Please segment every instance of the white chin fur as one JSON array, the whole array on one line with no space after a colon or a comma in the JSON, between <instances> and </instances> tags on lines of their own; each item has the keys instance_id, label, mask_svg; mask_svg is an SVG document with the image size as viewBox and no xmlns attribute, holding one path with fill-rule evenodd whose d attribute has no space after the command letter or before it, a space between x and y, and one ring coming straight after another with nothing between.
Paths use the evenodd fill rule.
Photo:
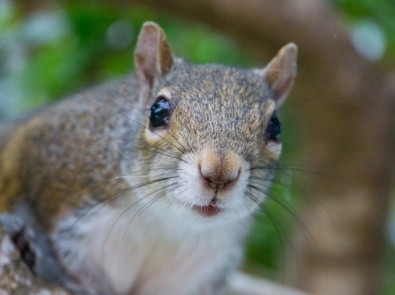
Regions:
<instances>
[{"instance_id":1,"label":"white chin fur","mask_svg":"<svg viewBox=\"0 0 395 295\"><path fill-rule=\"evenodd\" d=\"M122 198L123 202L99 205L82 218L77 214L60 220L53 240L62 241L57 245L61 258L70 272L80 274L83 282L90 286L108 287L115 294L127 294L148 295L156 294L189 295L199 295L199 286L204 286L218 276L226 265L233 259L231 268L236 267L242 252L240 242L248 230L252 214L258 207L255 201L245 196L244 192L250 175L248 163L243 161L241 165L241 173L232 187L222 193L218 206L224 210L213 216L205 216L192 209L193 205L208 205L212 192L200 182L198 158L195 154L185 154L179 165L179 170L171 173L178 173L178 183L180 187L156 199L154 193L158 188L148 187L133 190ZM69 232L71 228L78 229L77 234L62 240L55 235L65 232ZM140 181L137 176L130 175L121 177L132 186ZM167 180L162 186L171 185L175 180ZM261 202L265 196L259 196Z\"/></svg>"},{"instance_id":2,"label":"white chin fur","mask_svg":"<svg viewBox=\"0 0 395 295\"><path fill-rule=\"evenodd\" d=\"M72 228L78 223L78 229L77 234L62 240L54 236L54 240L59 241L57 245L64 264L70 272L81 274L80 279L89 286L98 286L112 294L130 294L132 289L134 294L142 295L163 294L185 295L189 294L198 295L195 291L218 274L223 266L232 257L237 257L236 264L241 254L241 248L236 242L248 229L248 222L239 222L218 227L201 227L191 226L187 218L183 223L170 212L165 213L168 205L163 206L156 204L140 214L143 204L131 207L125 215L125 207L100 206L82 218L75 216L70 216L61 220L58 225L59 232ZM71 253L71 255L63 256L64 253Z\"/></svg>"},{"instance_id":3,"label":"white chin fur","mask_svg":"<svg viewBox=\"0 0 395 295\"><path fill-rule=\"evenodd\" d=\"M252 213L256 210L257 204L245 196L244 192L249 178L249 164L243 161L242 170L236 182L232 188L223 192L220 192L218 197L219 201L215 204L223 210L214 216L204 216L192 209L193 205L200 206L207 206L213 197L213 191L205 187L201 182L201 177L198 170L197 155L190 153L183 156L184 162L180 162L179 167L180 170L179 175L184 185L180 188L178 193L174 194L176 199L172 201L173 205L173 212L182 216L189 215L190 220L205 226L210 224L225 223L250 217Z\"/></svg>"}]
</instances>

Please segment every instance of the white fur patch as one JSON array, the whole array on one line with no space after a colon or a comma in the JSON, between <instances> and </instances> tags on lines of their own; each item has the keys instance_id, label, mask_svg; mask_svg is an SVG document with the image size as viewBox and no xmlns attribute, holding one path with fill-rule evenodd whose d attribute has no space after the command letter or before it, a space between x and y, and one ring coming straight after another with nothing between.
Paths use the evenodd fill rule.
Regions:
<instances>
[{"instance_id":1,"label":"white fur patch","mask_svg":"<svg viewBox=\"0 0 395 295\"><path fill-rule=\"evenodd\" d=\"M188 222L180 222L180 218L164 211L164 207L159 204L155 204L144 211L144 204L140 204L127 208L128 204L116 207L100 206L88 213L86 218L68 217L59 222L58 232L69 227L79 228L75 238L65 239L53 239L59 241L57 246L61 253L68 251L75 254L63 258L63 262L71 273L78 274L87 284L103 290L108 294L127 294L131 292L135 295L146 295L163 294L182 295L200 294L199 288L216 279L221 273L223 267L233 257L241 258L241 237L246 232L248 227L246 222L231 223L205 227L194 227ZM233 264L237 264L238 258Z\"/></svg>"},{"instance_id":2,"label":"white fur patch","mask_svg":"<svg viewBox=\"0 0 395 295\"><path fill-rule=\"evenodd\" d=\"M243 239L248 230L252 215L258 207L257 201L245 196L245 191L249 176L249 164L244 161L240 166L241 171L237 180L229 190L219 191L217 205L222 211L212 216L205 216L193 209L194 206L208 206L214 190L202 185L197 163L197 155L191 153L183 155L177 169L171 171L153 170L147 175L138 175L127 169L122 177L130 186L136 188L118 200L118 203L89 205L89 211L81 216L81 212L76 212L75 216L68 216L60 220L53 239L57 244L58 253L69 272L80 278L85 284L97 289L103 294L160 295L164 294L179 295L209 294L205 288L224 279L224 275L236 267L241 257ZM148 179L166 179L151 185L136 187Z\"/></svg>"}]
</instances>

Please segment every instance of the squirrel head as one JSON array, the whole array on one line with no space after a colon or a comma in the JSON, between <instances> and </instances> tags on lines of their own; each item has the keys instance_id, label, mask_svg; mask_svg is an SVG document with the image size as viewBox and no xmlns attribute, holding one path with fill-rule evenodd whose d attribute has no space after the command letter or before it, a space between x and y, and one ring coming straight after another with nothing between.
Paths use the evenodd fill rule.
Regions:
<instances>
[{"instance_id":1,"label":"squirrel head","mask_svg":"<svg viewBox=\"0 0 395 295\"><path fill-rule=\"evenodd\" d=\"M148 21L142 28L135 53L135 62L136 72L140 86L140 98L146 107L147 116L140 140L143 166L150 167L150 180L166 178L165 183L155 183L160 195L156 203L170 209L177 215L187 215L193 219L206 218L213 220L226 220L230 218L245 218L257 209L268 191L281 151L280 133L282 129L276 112L293 86L296 73L297 46L291 43L283 47L268 65L263 69L241 69L215 65L195 65L173 56L162 29L154 23Z\"/></svg>"}]
</instances>

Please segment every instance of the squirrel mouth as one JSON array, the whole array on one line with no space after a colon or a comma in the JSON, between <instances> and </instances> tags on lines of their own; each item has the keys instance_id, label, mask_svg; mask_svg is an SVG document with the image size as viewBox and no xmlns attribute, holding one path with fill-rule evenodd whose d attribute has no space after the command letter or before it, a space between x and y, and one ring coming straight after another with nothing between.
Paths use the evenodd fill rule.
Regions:
<instances>
[{"instance_id":1,"label":"squirrel mouth","mask_svg":"<svg viewBox=\"0 0 395 295\"><path fill-rule=\"evenodd\" d=\"M193 208L195 211L204 216L210 217L218 214L224 209L219 208L218 206L210 205L204 206L194 205Z\"/></svg>"}]
</instances>

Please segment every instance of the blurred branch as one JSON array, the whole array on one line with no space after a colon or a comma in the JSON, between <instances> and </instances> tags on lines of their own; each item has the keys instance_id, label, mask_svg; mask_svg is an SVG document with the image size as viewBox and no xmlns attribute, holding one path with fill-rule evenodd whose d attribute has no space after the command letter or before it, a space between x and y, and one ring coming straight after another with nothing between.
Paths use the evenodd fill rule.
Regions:
<instances>
[{"instance_id":1,"label":"blurred branch","mask_svg":"<svg viewBox=\"0 0 395 295\"><path fill-rule=\"evenodd\" d=\"M10 0L16 2L22 14L29 14L33 13L37 11L43 11L55 9L57 6L57 1L45 0L35 0L31 1L27 0Z\"/></svg>"},{"instance_id":2,"label":"blurred branch","mask_svg":"<svg viewBox=\"0 0 395 295\"><path fill-rule=\"evenodd\" d=\"M308 295L306 293L285 287L260 278L254 277L241 273L235 273L230 279L230 288L232 291L227 295L280 295Z\"/></svg>"}]
</instances>

